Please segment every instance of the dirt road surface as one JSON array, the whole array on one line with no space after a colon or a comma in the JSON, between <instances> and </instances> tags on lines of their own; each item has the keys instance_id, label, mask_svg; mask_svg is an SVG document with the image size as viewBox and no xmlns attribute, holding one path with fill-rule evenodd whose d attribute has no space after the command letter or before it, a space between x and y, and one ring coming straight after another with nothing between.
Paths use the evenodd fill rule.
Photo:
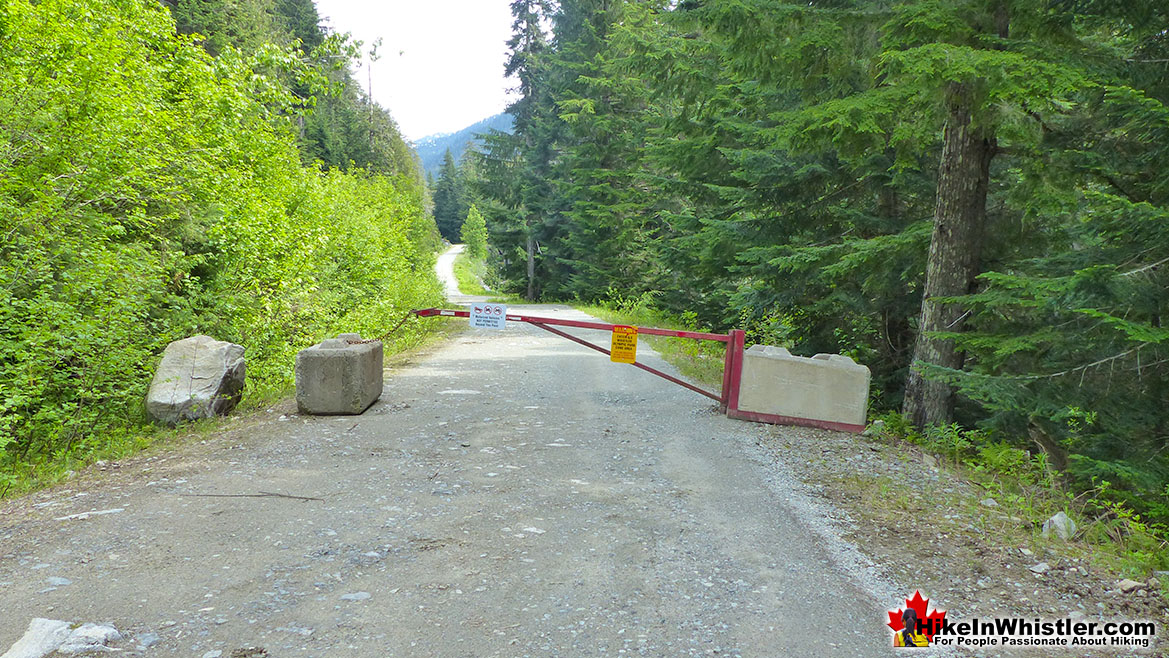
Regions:
<instances>
[{"instance_id":1,"label":"dirt road surface","mask_svg":"<svg viewBox=\"0 0 1169 658\"><path fill-rule=\"evenodd\" d=\"M381 400L360 417L302 417L291 404L226 423L226 428L167 451L83 474L68 485L0 505L0 652L19 638L33 617L112 623L131 638L118 645L127 655L224 657L244 647L263 647L270 656L467 656L883 656L892 653L883 614L893 598L815 513L793 499L768 454L757 446L762 427L721 417L707 399L533 327L511 323L505 331L471 330L410 365L389 372ZM522 312L582 318L569 308L543 306ZM643 347L641 357L657 368L671 369ZM582 336L603 344L608 334L582 331ZM153 647L139 648L138 638L156 637Z\"/></svg>"},{"instance_id":2,"label":"dirt road surface","mask_svg":"<svg viewBox=\"0 0 1169 658\"><path fill-rule=\"evenodd\" d=\"M445 296L453 303L468 303L472 300L477 298L463 295L460 290L456 279L453 273L453 264L456 257L464 251L464 244L453 245L438 257L435 268L440 280L443 284Z\"/></svg>"}]
</instances>

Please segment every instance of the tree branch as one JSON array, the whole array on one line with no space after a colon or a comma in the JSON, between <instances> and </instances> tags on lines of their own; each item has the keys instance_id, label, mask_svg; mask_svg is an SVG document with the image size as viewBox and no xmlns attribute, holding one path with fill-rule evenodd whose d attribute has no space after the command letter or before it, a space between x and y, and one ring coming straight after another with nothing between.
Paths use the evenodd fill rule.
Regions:
<instances>
[{"instance_id":1,"label":"tree branch","mask_svg":"<svg viewBox=\"0 0 1169 658\"><path fill-rule=\"evenodd\" d=\"M1150 270L1155 269L1161 265L1169 262L1169 257L1168 257L1161 260L1127 272L1122 273L1122 276L1128 277Z\"/></svg>"}]
</instances>

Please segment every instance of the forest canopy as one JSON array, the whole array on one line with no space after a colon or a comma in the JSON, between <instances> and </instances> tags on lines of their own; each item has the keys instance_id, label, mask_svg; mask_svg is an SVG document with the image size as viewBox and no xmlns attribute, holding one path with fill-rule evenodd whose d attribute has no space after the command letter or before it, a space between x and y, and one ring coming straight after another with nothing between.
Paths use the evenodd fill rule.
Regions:
<instances>
[{"instance_id":1,"label":"forest canopy","mask_svg":"<svg viewBox=\"0 0 1169 658\"><path fill-rule=\"evenodd\" d=\"M1039 454L1079 490L1113 488L1122 502L1169 520L1169 333L1161 324L1169 296L1169 47L1169 6L1162 2L1011 0L815 0L514 0L509 72L516 78L515 133L490 135L474 163L470 199L488 220L493 265L506 289L533 299L648 303L713 328L743 327L753 341L788 346L798 354L844 353L869 366L874 373L874 412L899 411L917 427L976 426L987 444L1007 443Z\"/></svg>"}]
</instances>

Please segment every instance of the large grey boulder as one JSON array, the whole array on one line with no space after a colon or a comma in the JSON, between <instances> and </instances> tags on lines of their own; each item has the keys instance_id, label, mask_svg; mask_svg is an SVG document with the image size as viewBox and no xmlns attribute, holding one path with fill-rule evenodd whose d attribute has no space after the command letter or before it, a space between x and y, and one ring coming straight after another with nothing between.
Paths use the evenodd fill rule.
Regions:
<instances>
[{"instance_id":1,"label":"large grey boulder","mask_svg":"<svg viewBox=\"0 0 1169 658\"><path fill-rule=\"evenodd\" d=\"M214 339L202 334L168 344L154 377L147 398L146 407L149 417L157 422L172 426L183 420L192 420L230 413L239 401L244 387L246 372L243 346Z\"/></svg>"}]
</instances>

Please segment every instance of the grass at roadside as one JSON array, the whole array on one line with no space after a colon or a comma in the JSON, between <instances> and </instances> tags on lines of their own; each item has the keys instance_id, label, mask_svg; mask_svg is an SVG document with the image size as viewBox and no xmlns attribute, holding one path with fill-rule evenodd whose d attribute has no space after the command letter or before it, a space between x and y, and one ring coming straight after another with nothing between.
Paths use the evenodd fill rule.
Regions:
<instances>
[{"instance_id":1,"label":"grass at roadside","mask_svg":"<svg viewBox=\"0 0 1169 658\"><path fill-rule=\"evenodd\" d=\"M515 295L508 294L488 288L484 285L484 281L490 280L490 272L485 261L473 259L465 252L457 255L453 263L453 271L461 293L465 295L481 296L488 297L491 302L509 304L517 304L524 303L523 299Z\"/></svg>"},{"instance_id":2,"label":"grass at roadside","mask_svg":"<svg viewBox=\"0 0 1169 658\"><path fill-rule=\"evenodd\" d=\"M453 271L461 293L466 295L485 296L494 294L482 285L487 272L486 263L482 260L469 258L468 253L464 252L457 255L453 264Z\"/></svg>"},{"instance_id":3,"label":"grass at roadside","mask_svg":"<svg viewBox=\"0 0 1169 658\"><path fill-rule=\"evenodd\" d=\"M945 470L953 477L977 486L1009 522L993 529L997 536L1035 549L1044 548L1086 559L1106 569L1139 580L1145 580L1155 572L1169 568L1169 530L1164 525L1149 522L1120 502L1107 481L1097 481L1094 488L1078 493L1073 492L1041 452L1036 453L1014 446L998 437L976 430L964 430L955 425L932 427L923 432L913 428L898 414L890 413L880 417L883 424L879 433L889 438L915 444L927 453L929 464ZM1042 536L1042 523L1059 512L1065 512L1076 524L1075 542L1066 542Z\"/></svg>"}]
</instances>

